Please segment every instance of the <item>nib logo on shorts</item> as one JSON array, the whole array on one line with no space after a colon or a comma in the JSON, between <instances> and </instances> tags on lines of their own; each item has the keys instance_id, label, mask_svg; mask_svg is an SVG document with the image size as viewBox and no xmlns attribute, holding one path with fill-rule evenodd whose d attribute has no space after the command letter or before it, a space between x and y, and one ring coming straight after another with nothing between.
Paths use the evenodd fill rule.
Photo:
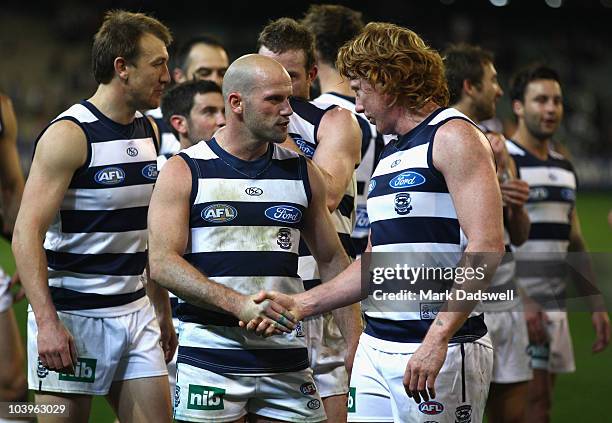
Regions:
<instances>
[{"instance_id":1,"label":"nib logo on shorts","mask_svg":"<svg viewBox=\"0 0 612 423\"><path fill-rule=\"evenodd\" d=\"M356 409L356 388L354 387L349 387L348 399L347 406L348 413L355 413Z\"/></svg>"},{"instance_id":2,"label":"nib logo on shorts","mask_svg":"<svg viewBox=\"0 0 612 423\"><path fill-rule=\"evenodd\" d=\"M187 408L197 410L224 410L224 405L223 398L225 394L225 389L210 386L192 385L190 383L188 393L188 401Z\"/></svg>"},{"instance_id":3,"label":"nib logo on shorts","mask_svg":"<svg viewBox=\"0 0 612 423\"><path fill-rule=\"evenodd\" d=\"M78 358L77 361L74 374L70 374L62 373L59 374L59 380L75 382L92 383L95 381L95 373L97 361L96 359L86 358Z\"/></svg>"}]
</instances>

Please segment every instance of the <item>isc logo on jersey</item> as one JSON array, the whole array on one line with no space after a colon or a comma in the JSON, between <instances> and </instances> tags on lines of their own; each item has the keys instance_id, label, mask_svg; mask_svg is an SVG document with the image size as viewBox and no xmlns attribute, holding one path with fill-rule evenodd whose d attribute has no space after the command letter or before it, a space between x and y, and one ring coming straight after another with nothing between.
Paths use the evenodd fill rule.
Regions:
<instances>
[{"instance_id":1,"label":"isc logo on jersey","mask_svg":"<svg viewBox=\"0 0 612 423\"><path fill-rule=\"evenodd\" d=\"M93 383L95 380L95 372L97 363L97 359L83 358L78 358L74 370L74 374L70 374L60 373L58 377L59 380L75 382Z\"/></svg>"},{"instance_id":2,"label":"isc logo on jersey","mask_svg":"<svg viewBox=\"0 0 612 423\"><path fill-rule=\"evenodd\" d=\"M214 204L207 207L201 212L201 216L205 221L213 223L225 223L230 221L236 218L237 214L237 210L232 206L225 204Z\"/></svg>"},{"instance_id":3,"label":"isc logo on jersey","mask_svg":"<svg viewBox=\"0 0 612 423\"><path fill-rule=\"evenodd\" d=\"M108 167L98 171L95 175L94 179L98 183L106 185L115 185L120 183L125 180L125 172L121 168L115 167Z\"/></svg>"},{"instance_id":4,"label":"isc logo on jersey","mask_svg":"<svg viewBox=\"0 0 612 423\"><path fill-rule=\"evenodd\" d=\"M401 173L393 178L389 183L390 188L399 189L417 186L422 184L426 182L426 178L422 175L416 172L411 171L407 171Z\"/></svg>"},{"instance_id":5,"label":"isc logo on jersey","mask_svg":"<svg viewBox=\"0 0 612 423\"><path fill-rule=\"evenodd\" d=\"M210 386L192 385L190 383L188 391L188 399L187 408L197 410L224 410L224 401L225 389Z\"/></svg>"},{"instance_id":6,"label":"isc logo on jersey","mask_svg":"<svg viewBox=\"0 0 612 423\"><path fill-rule=\"evenodd\" d=\"M269 219L280 222L287 223L297 223L301 221L302 215L301 211L295 207L288 205L281 205L270 207L265 210L265 214Z\"/></svg>"}]
</instances>

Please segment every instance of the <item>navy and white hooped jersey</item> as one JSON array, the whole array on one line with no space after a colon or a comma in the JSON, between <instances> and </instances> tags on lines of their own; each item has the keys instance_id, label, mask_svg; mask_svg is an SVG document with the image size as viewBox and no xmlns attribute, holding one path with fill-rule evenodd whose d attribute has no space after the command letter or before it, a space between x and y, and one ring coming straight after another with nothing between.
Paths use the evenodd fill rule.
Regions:
<instances>
[{"instance_id":1,"label":"navy and white hooped jersey","mask_svg":"<svg viewBox=\"0 0 612 423\"><path fill-rule=\"evenodd\" d=\"M362 131L361 162L356 171L357 190L356 201L356 216L355 227L352 233L353 244L357 254L363 253L367 245L370 227L367 211L367 188L381 152L385 144L383 139L383 135L377 132L376 126L369 122L363 113L357 113L355 110L355 98L332 92L321 94L313 103L321 108L326 108L333 104L340 106L354 113Z\"/></svg>"},{"instance_id":2,"label":"navy and white hooped jersey","mask_svg":"<svg viewBox=\"0 0 612 423\"><path fill-rule=\"evenodd\" d=\"M298 275L298 253L304 214L310 203L311 193L308 180L306 159L297 153L272 144L265 156L255 161L245 162L224 151L214 138L208 142L203 141L179 153L191 169L192 183L189 242L183 257L209 278L244 294L254 294L262 290L274 290L289 294L304 292L303 284ZM219 373L248 374L278 373L299 370L308 367L308 355L302 331L298 331L265 339L239 328L237 319L214 306L197 307L179 299L178 315L182 325L198 325L202 330L189 331L192 335L180 338L178 361Z\"/></svg>"},{"instance_id":3,"label":"navy and white hooped jersey","mask_svg":"<svg viewBox=\"0 0 612 423\"><path fill-rule=\"evenodd\" d=\"M138 111L132 124L125 125L114 122L104 115L90 102L82 101L58 116L52 123L62 120L69 120L79 125L86 135L88 150L87 163L74 174L56 216L47 231L44 243L48 264L48 277L52 299L58 310L94 317L108 317L132 312L147 303L141 279L147 259L147 211L154 183L157 177L155 133L149 120Z\"/></svg>"},{"instance_id":4,"label":"navy and white hooped jersey","mask_svg":"<svg viewBox=\"0 0 612 423\"><path fill-rule=\"evenodd\" d=\"M466 116L451 108L441 108L435 111L411 131L388 144L383 151L369 186L368 209L371 225L372 252L403 253L402 260L412 266L426 265L432 267L454 268L458 263L467 244L467 240L460 226L452 199L443 176L435 167L432 160L433 141L437 130L451 119L461 119L471 122ZM365 313L366 326L365 333L382 341L381 344L395 344L397 348L408 351L415 348L422 340L433 320L441 303L420 301L393 301L398 308L392 310L369 297L361 303ZM452 338L450 342L471 342L482 338L487 332L483 317L474 311L466 322ZM397 343L407 344L401 348Z\"/></svg>"},{"instance_id":5,"label":"navy and white hooped jersey","mask_svg":"<svg viewBox=\"0 0 612 423\"><path fill-rule=\"evenodd\" d=\"M179 141L165 122L160 107L149 110L145 112L145 115L152 117L157 125L160 135L160 146L159 151L160 159L163 157L162 163L177 153L182 149ZM158 165L160 164L158 159Z\"/></svg>"},{"instance_id":6,"label":"navy and white hooped jersey","mask_svg":"<svg viewBox=\"0 0 612 423\"><path fill-rule=\"evenodd\" d=\"M516 142L508 140L506 144L509 151L516 163L519 177L528 183L530 188L529 198L525 206L531 222L531 226L528 241L516 248L519 281L530 295L550 295L552 288L553 294L561 295L564 290L563 275L564 267L559 265L569 246L572 212L575 206L577 180L573 167L570 162L557 152L549 151L547 160L540 160ZM550 263L546 264L541 261L547 261L543 253L554 253L555 257L550 257ZM531 259L541 262L536 266L526 266ZM536 267L540 276L532 275Z\"/></svg>"},{"instance_id":7,"label":"navy and white hooped jersey","mask_svg":"<svg viewBox=\"0 0 612 423\"><path fill-rule=\"evenodd\" d=\"M317 148L317 133L320 122L327 111L338 106L332 104L326 109L322 109L307 101L291 96L290 103L294 113L290 117L288 132L292 139L306 157L312 158ZM353 260L356 256L351 240L351 234L354 226L355 215L356 178L354 174L336 210L331 214L333 223L344 249ZM304 287L308 289L321 284L318 267L304 240L300 245L299 274L304 282Z\"/></svg>"}]
</instances>

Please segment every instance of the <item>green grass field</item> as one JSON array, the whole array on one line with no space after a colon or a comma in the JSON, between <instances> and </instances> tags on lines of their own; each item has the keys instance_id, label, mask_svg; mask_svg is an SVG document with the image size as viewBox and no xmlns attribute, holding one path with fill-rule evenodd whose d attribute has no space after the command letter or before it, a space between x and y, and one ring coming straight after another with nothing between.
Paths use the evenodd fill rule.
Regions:
<instances>
[{"instance_id":1,"label":"green grass field","mask_svg":"<svg viewBox=\"0 0 612 423\"><path fill-rule=\"evenodd\" d=\"M598 355L591 354L591 345L594 339L589 313L571 313L570 318L571 329L573 336L577 373L559 376L554 402L553 422L599 422L610 421L609 413L605 406L612 391L612 347ZM585 238L591 251L612 252L612 231L607 225L607 214L612 208L612 195L608 193L583 193L578 196L578 209ZM97 398L94 402L90 422L105 423L114 421L114 413L103 399ZM14 264L8 244L0 239L0 263L11 274L14 270ZM25 340L25 326L26 304L22 302L15 307L22 334ZM600 281L600 283L612 283L612 281Z\"/></svg>"}]
</instances>

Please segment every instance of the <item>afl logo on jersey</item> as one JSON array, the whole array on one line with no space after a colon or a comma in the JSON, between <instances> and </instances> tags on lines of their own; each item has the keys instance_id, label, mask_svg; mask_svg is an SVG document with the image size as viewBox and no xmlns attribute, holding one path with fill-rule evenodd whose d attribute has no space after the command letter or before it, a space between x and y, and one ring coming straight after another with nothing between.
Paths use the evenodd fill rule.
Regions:
<instances>
[{"instance_id":1,"label":"afl logo on jersey","mask_svg":"<svg viewBox=\"0 0 612 423\"><path fill-rule=\"evenodd\" d=\"M108 167L100 170L96 173L94 178L97 183L105 185L114 185L122 183L125 179L125 172L121 168L115 167Z\"/></svg>"},{"instance_id":2,"label":"afl logo on jersey","mask_svg":"<svg viewBox=\"0 0 612 423\"><path fill-rule=\"evenodd\" d=\"M314 154L315 150L315 148L309 144L302 138L300 134L293 133L289 133L289 136L293 139L295 143L299 148L302 152L305 155L310 158L312 158Z\"/></svg>"},{"instance_id":3,"label":"afl logo on jersey","mask_svg":"<svg viewBox=\"0 0 612 423\"><path fill-rule=\"evenodd\" d=\"M401 163L401 159L396 159L398 160L393 161L390 166L391 168L395 168L397 166Z\"/></svg>"},{"instance_id":4,"label":"afl logo on jersey","mask_svg":"<svg viewBox=\"0 0 612 423\"><path fill-rule=\"evenodd\" d=\"M428 415L436 415L442 413L444 410L444 405L436 401L428 401L420 404L419 404L418 408L421 413Z\"/></svg>"},{"instance_id":5,"label":"afl logo on jersey","mask_svg":"<svg viewBox=\"0 0 612 423\"><path fill-rule=\"evenodd\" d=\"M261 188L257 187L248 187L245 189L245 193L250 196L259 196L263 194L263 190Z\"/></svg>"},{"instance_id":6,"label":"afl logo on jersey","mask_svg":"<svg viewBox=\"0 0 612 423\"><path fill-rule=\"evenodd\" d=\"M137 148L133 147L128 147L126 151L127 155L131 157L134 157L138 155L138 151Z\"/></svg>"},{"instance_id":7,"label":"afl logo on jersey","mask_svg":"<svg viewBox=\"0 0 612 423\"><path fill-rule=\"evenodd\" d=\"M145 166L142 170L142 175L146 178L152 180L156 180L158 175L157 165L156 163L152 163Z\"/></svg>"},{"instance_id":8,"label":"afl logo on jersey","mask_svg":"<svg viewBox=\"0 0 612 423\"><path fill-rule=\"evenodd\" d=\"M269 219L280 222L287 223L296 223L301 221L302 215L301 211L295 207L288 205L281 205L277 206L271 207L265 210L265 214Z\"/></svg>"},{"instance_id":9,"label":"afl logo on jersey","mask_svg":"<svg viewBox=\"0 0 612 423\"><path fill-rule=\"evenodd\" d=\"M201 212L201 216L205 221L213 223L225 223L231 221L236 218L237 214L237 210L232 206L225 204L214 204L207 207Z\"/></svg>"},{"instance_id":10,"label":"afl logo on jersey","mask_svg":"<svg viewBox=\"0 0 612 423\"><path fill-rule=\"evenodd\" d=\"M389 183L390 188L399 189L417 186L422 184L426 182L426 178L420 174L416 172L411 171L407 171L401 173L393 178Z\"/></svg>"}]
</instances>

